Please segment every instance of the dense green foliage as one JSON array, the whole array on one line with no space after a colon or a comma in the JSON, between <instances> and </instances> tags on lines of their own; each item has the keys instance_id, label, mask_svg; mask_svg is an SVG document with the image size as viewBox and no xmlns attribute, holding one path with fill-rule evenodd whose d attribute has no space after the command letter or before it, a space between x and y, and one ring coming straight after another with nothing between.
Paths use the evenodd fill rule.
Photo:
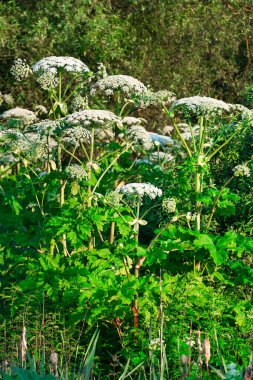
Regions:
<instances>
[{"instance_id":1,"label":"dense green foliage","mask_svg":"<svg viewBox=\"0 0 253 380\"><path fill-rule=\"evenodd\" d=\"M253 3L249 0L183 0L161 0L157 1L141 0L126 0L122 1L112 0L62 0L60 6L57 0L46 1L13 0L0 3L1 57L0 75L4 78L0 90L4 92L13 91L9 74L10 66L15 57L27 58L32 63L43 57L51 55L69 55L83 59L94 70L97 62L103 62L114 73L120 72L138 77L157 89L166 88L175 91L179 97L200 94L220 97L229 101L238 101L246 84L252 83L252 73ZM34 95L30 92L25 95L17 85L14 91L19 103L33 103Z\"/></svg>"}]
</instances>

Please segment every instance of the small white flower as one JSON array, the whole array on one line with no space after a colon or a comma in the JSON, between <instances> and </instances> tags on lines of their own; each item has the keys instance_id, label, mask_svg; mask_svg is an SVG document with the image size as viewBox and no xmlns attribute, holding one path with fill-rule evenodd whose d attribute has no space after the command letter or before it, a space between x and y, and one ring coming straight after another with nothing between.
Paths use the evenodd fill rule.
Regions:
<instances>
[{"instance_id":1,"label":"small white flower","mask_svg":"<svg viewBox=\"0 0 253 380\"><path fill-rule=\"evenodd\" d=\"M250 169L244 164L240 165L237 165L237 166L233 168L234 174L234 175L238 177L239 176L243 176L250 177Z\"/></svg>"},{"instance_id":2,"label":"small white flower","mask_svg":"<svg viewBox=\"0 0 253 380\"><path fill-rule=\"evenodd\" d=\"M164 198L162 202L162 207L165 212L170 213L174 213L176 209L176 202L174 198Z\"/></svg>"},{"instance_id":3,"label":"small white flower","mask_svg":"<svg viewBox=\"0 0 253 380\"><path fill-rule=\"evenodd\" d=\"M189 223L191 221L195 221L196 219L196 215L197 217L196 213L187 212L186 217L186 219Z\"/></svg>"},{"instance_id":4,"label":"small white flower","mask_svg":"<svg viewBox=\"0 0 253 380\"><path fill-rule=\"evenodd\" d=\"M143 149L148 150L152 149L154 147L152 139L150 135L146 130L144 127L137 125L130 127L127 133L127 136L128 140L134 144L134 146L138 148L138 146L142 147Z\"/></svg>"},{"instance_id":5,"label":"small white flower","mask_svg":"<svg viewBox=\"0 0 253 380\"><path fill-rule=\"evenodd\" d=\"M69 166L65 169L66 174L71 178L74 179L81 180L85 178L86 180L87 176L87 172L82 166L75 164L73 164Z\"/></svg>"},{"instance_id":6,"label":"small white flower","mask_svg":"<svg viewBox=\"0 0 253 380\"><path fill-rule=\"evenodd\" d=\"M44 72L37 77L37 81L41 88L45 90L50 90L56 88L58 85L58 79L55 72L47 71L45 72Z\"/></svg>"},{"instance_id":7,"label":"small white flower","mask_svg":"<svg viewBox=\"0 0 253 380\"><path fill-rule=\"evenodd\" d=\"M162 196L162 190L153 185L149 183L131 183L129 184L123 185L118 191L122 193L127 195L132 194L137 196L141 199L143 196L147 196L151 199Z\"/></svg>"},{"instance_id":8,"label":"small white flower","mask_svg":"<svg viewBox=\"0 0 253 380\"><path fill-rule=\"evenodd\" d=\"M88 104L88 100L87 96L83 97L79 94L75 94L73 98L71 103L71 107L74 112L76 112L88 109L89 108Z\"/></svg>"},{"instance_id":9,"label":"small white flower","mask_svg":"<svg viewBox=\"0 0 253 380\"><path fill-rule=\"evenodd\" d=\"M98 63L98 68L96 73L96 77L99 79L102 79L108 76L107 73L107 71L105 65L102 63Z\"/></svg>"},{"instance_id":10,"label":"small white flower","mask_svg":"<svg viewBox=\"0 0 253 380\"><path fill-rule=\"evenodd\" d=\"M26 79L31 73L32 75L32 71L30 67L26 62L27 61L19 58L15 60L10 70L10 73L14 76L16 80L21 81L22 79Z\"/></svg>"}]
</instances>

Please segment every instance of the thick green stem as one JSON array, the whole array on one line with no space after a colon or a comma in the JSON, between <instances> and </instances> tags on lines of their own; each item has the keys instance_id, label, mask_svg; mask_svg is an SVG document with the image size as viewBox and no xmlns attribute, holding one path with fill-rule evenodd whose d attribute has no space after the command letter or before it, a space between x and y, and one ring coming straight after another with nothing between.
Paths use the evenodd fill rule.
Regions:
<instances>
[{"instance_id":1,"label":"thick green stem","mask_svg":"<svg viewBox=\"0 0 253 380\"><path fill-rule=\"evenodd\" d=\"M87 208L91 208L92 206L92 192L90 183L92 171L93 158L94 148L94 132L95 134L94 128L92 128L91 135L91 147L89 160L88 165L88 171L87 176L89 183L88 188L88 192L87 197L88 195L87 204ZM92 250L94 247L94 238L91 232L91 236L88 237L88 250Z\"/></svg>"}]
</instances>

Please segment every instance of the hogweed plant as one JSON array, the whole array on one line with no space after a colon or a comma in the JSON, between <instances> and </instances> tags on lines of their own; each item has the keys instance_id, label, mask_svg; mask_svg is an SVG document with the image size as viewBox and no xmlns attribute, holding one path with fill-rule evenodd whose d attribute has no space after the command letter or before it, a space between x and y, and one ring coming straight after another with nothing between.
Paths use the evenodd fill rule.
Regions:
<instances>
[{"instance_id":1,"label":"hogweed plant","mask_svg":"<svg viewBox=\"0 0 253 380\"><path fill-rule=\"evenodd\" d=\"M87 66L81 61L73 57L52 56L41 59L30 67L25 60L18 58L12 65L11 72L17 81L22 81L34 75L38 84L42 90L46 91L51 103L51 109L49 113L53 115L54 119L58 119L63 116L66 116L68 112L68 103L72 97L72 106L75 108L87 107L87 103L83 99L80 92L86 85L89 78L92 74ZM69 82L64 81L65 75Z\"/></svg>"},{"instance_id":2,"label":"hogweed plant","mask_svg":"<svg viewBox=\"0 0 253 380\"><path fill-rule=\"evenodd\" d=\"M169 110L165 109L169 117L173 118L175 113L180 113L187 119L191 143L187 143L188 138L186 138L185 133L180 132L180 128L178 127L176 122L173 121L174 128L182 144L188 155L193 161L195 168L195 192L196 228L199 232L203 227L201 215L202 211L202 207L201 198L203 191L205 173L208 165L213 157L219 153L223 149L243 130L249 128L249 123L247 119L249 115L243 108L245 120L238 121L234 118L234 123L227 126L227 128L232 129L228 137L220 135L218 130L222 128L222 117L230 118L232 123L236 112L239 108L219 100L206 97L194 96L196 97L183 98L175 101L172 105ZM197 135L191 121L194 117L198 122ZM211 225L208 222L208 227Z\"/></svg>"},{"instance_id":3,"label":"hogweed plant","mask_svg":"<svg viewBox=\"0 0 253 380\"><path fill-rule=\"evenodd\" d=\"M103 361L108 350L114 359L122 354L128 359L124 372L120 374L114 371L114 378L133 377L134 371L127 368L136 367L140 379L145 374L145 360L152 366L146 378L170 376L174 378L212 377L219 355L210 351L213 326L218 326L220 334L237 340L232 348L234 355L247 357L249 345L245 343L250 334L252 267L252 238L246 233L240 235L231 216L235 219L241 189L250 197L248 189L251 185L252 158L247 151L230 163L226 155L232 143L252 130L251 111L240 105L232 105L215 99L197 96L176 100L174 94L166 90L155 92L135 78L125 75L108 75L104 66L100 64L94 77L84 63L74 57L45 57L32 66L19 59L13 65L11 72L20 82L35 76L38 85L47 93L52 105L48 114L42 106L34 107L34 112L16 107L2 113L0 136L0 195L1 199L0 234L1 265L3 270L4 320L11 319L27 306L29 294L42 293L47 297L48 307L58 306L67 323L88 326L100 325ZM172 124L164 126L164 115L159 116L156 124L144 110L149 107L162 108ZM60 375L60 364L55 355L57 347L51 345L51 372ZM195 349L179 339L190 326L188 341L198 341ZM104 343L105 335L117 344L111 349ZM44 323L39 339L43 342L47 327ZM228 163L227 173L222 172L221 160ZM29 339L29 324L18 321L25 328ZM158 322L160 326L151 334L148 330ZM23 338L23 360L25 356L26 344ZM121 367L121 358L114 361Z\"/></svg>"}]
</instances>

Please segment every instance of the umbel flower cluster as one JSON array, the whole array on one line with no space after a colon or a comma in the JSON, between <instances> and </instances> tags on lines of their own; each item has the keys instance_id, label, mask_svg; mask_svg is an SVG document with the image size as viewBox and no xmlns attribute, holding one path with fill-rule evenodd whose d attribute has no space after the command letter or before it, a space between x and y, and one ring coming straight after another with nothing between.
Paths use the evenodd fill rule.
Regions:
<instances>
[{"instance_id":1,"label":"umbel flower cluster","mask_svg":"<svg viewBox=\"0 0 253 380\"><path fill-rule=\"evenodd\" d=\"M146 196L153 200L158 197L162 197L162 190L153 185L149 183L131 183L123 186L118 190L117 191L129 196L129 195L138 196L141 200L143 196Z\"/></svg>"},{"instance_id":2,"label":"umbel flower cluster","mask_svg":"<svg viewBox=\"0 0 253 380\"><path fill-rule=\"evenodd\" d=\"M49 56L51 57L46 57L40 60L31 67L27 64L26 60L23 60L19 58L15 60L11 68L10 73L14 76L16 80L20 81L27 78L31 74L35 74L37 78L37 81L43 89L48 90L55 88L58 84L58 76L59 72L68 72L73 74L80 75L90 72L89 68L81 61L75 58L71 57L53 56Z\"/></svg>"},{"instance_id":3,"label":"umbel flower cluster","mask_svg":"<svg viewBox=\"0 0 253 380\"><path fill-rule=\"evenodd\" d=\"M142 93L141 93L139 97L137 97L137 101L138 107L144 109L150 106L158 107L159 106L167 105L173 103L176 99L175 95L171 92L166 90L162 90L155 92L154 92L150 89L146 89L148 90Z\"/></svg>"},{"instance_id":4,"label":"umbel flower cluster","mask_svg":"<svg viewBox=\"0 0 253 380\"><path fill-rule=\"evenodd\" d=\"M30 125L28 130L33 132L38 133L38 135L42 137L45 136L54 136L58 135L61 131L61 121L59 120L42 120L38 122L37 123Z\"/></svg>"},{"instance_id":5,"label":"umbel flower cluster","mask_svg":"<svg viewBox=\"0 0 253 380\"><path fill-rule=\"evenodd\" d=\"M135 125L131 127L130 127L127 133L127 137L130 142L132 142L135 147L137 147L141 146L143 149L148 150L152 149L154 146L152 139L152 138L149 133L150 132L147 132L145 128L139 125Z\"/></svg>"},{"instance_id":6,"label":"umbel flower cluster","mask_svg":"<svg viewBox=\"0 0 253 380\"><path fill-rule=\"evenodd\" d=\"M234 175L237 177L239 176L243 176L250 177L250 171L249 167L245 166L247 165L241 164L243 165L238 165L233 168Z\"/></svg>"},{"instance_id":7,"label":"umbel flower cluster","mask_svg":"<svg viewBox=\"0 0 253 380\"><path fill-rule=\"evenodd\" d=\"M85 128L82 126L75 126L64 130L63 134L62 141L66 143L77 147L78 146L81 144L85 144L90 143L91 139L91 135L89 131Z\"/></svg>"},{"instance_id":8,"label":"umbel flower cluster","mask_svg":"<svg viewBox=\"0 0 253 380\"><path fill-rule=\"evenodd\" d=\"M71 164L73 165L68 166L65 170L66 173L69 178L79 180L86 179L87 177L87 172L82 166L75 164Z\"/></svg>"},{"instance_id":9,"label":"umbel flower cluster","mask_svg":"<svg viewBox=\"0 0 253 380\"><path fill-rule=\"evenodd\" d=\"M176 202L174 198L164 198L162 202L162 207L165 212L170 213L174 213L176 209Z\"/></svg>"},{"instance_id":10,"label":"umbel flower cluster","mask_svg":"<svg viewBox=\"0 0 253 380\"><path fill-rule=\"evenodd\" d=\"M39 75L43 73L50 72L56 74L60 71L65 71L75 73L83 73L88 72L90 71L88 67L81 61L75 58L71 57L54 56L50 56L42 59L36 63L32 66L32 69L34 73L38 73Z\"/></svg>"},{"instance_id":11,"label":"umbel flower cluster","mask_svg":"<svg viewBox=\"0 0 253 380\"><path fill-rule=\"evenodd\" d=\"M67 125L76 126L83 126L88 128L97 127L103 127L107 124L111 124L114 123L118 125L118 126L122 126L122 124L120 118L118 117L113 113L109 111L105 110L89 110L91 109L73 113L62 119Z\"/></svg>"},{"instance_id":12,"label":"umbel flower cluster","mask_svg":"<svg viewBox=\"0 0 253 380\"><path fill-rule=\"evenodd\" d=\"M98 92L102 93L107 96L115 95L115 92L122 92L125 97L130 97L137 94L141 94L147 91L146 86L138 80L131 76L123 75L109 75L97 81L93 86L90 93L94 95Z\"/></svg>"},{"instance_id":13,"label":"umbel flower cluster","mask_svg":"<svg viewBox=\"0 0 253 380\"><path fill-rule=\"evenodd\" d=\"M170 111L181 110L181 111L190 113L201 116L202 115L220 115L224 113L224 112L229 113L230 109L229 105L223 101L208 97L194 96L193 97L183 98L179 99L174 102L170 108Z\"/></svg>"},{"instance_id":14,"label":"umbel flower cluster","mask_svg":"<svg viewBox=\"0 0 253 380\"><path fill-rule=\"evenodd\" d=\"M19 58L15 60L10 70L10 73L14 76L17 81L21 81L22 79L26 79L31 73L32 75L32 70L25 60Z\"/></svg>"},{"instance_id":15,"label":"umbel flower cluster","mask_svg":"<svg viewBox=\"0 0 253 380\"><path fill-rule=\"evenodd\" d=\"M37 121L37 117L36 114L32 111L23 108L17 107L15 107L15 108L7 110L0 115L0 119L1 119L5 121L11 119L20 119L23 124L27 125L33 123Z\"/></svg>"}]
</instances>

